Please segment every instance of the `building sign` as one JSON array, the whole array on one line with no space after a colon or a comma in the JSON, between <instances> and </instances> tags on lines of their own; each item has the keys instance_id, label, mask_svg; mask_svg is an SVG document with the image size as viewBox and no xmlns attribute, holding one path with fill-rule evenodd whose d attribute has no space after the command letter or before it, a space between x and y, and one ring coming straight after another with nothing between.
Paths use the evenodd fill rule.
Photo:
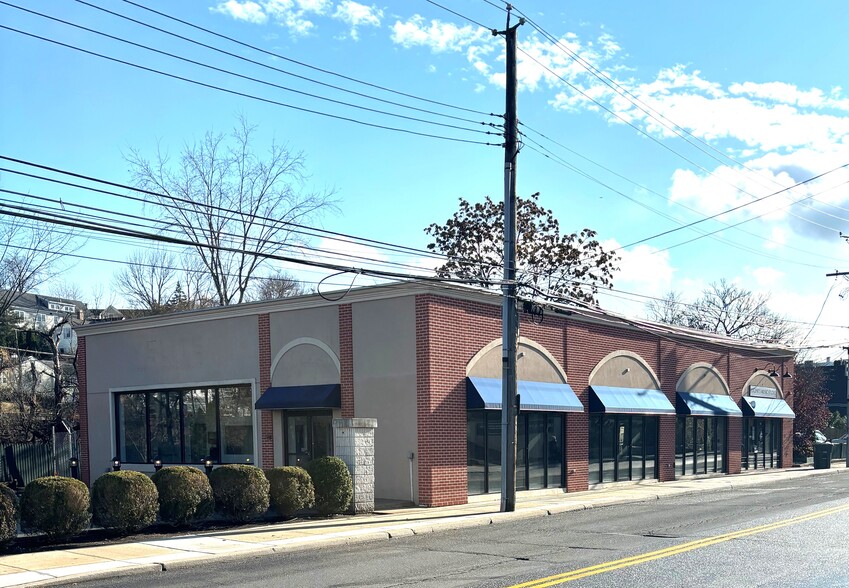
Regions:
<instances>
[{"instance_id":1,"label":"building sign","mask_svg":"<svg viewBox=\"0 0 849 588\"><path fill-rule=\"evenodd\" d=\"M778 398L778 390L774 388L770 387L758 386L750 385L749 390L749 396L753 397L768 398Z\"/></svg>"}]
</instances>

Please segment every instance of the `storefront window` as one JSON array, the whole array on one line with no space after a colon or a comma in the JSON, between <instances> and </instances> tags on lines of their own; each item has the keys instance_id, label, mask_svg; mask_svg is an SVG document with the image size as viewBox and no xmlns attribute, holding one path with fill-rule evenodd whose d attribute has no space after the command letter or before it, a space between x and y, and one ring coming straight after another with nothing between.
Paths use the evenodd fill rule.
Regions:
<instances>
[{"instance_id":1,"label":"storefront window","mask_svg":"<svg viewBox=\"0 0 849 588\"><path fill-rule=\"evenodd\" d=\"M781 419L772 418L745 417L743 421L743 431L741 451L742 455L741 466L743 470L754 469L775 468L780 467L781 441Z\"/></svg>"},{"instance_id":2,"label":"storefront window","mask_svg":"<svg viewBox=\"0 0 849 588\"><path fill-rule=\"evenodd\" d=\"M180 463L197 464L209 456L217 463L242 463L253 458L254 442L252 393L249 385L226 387L122 393L116 395L116 433L120 459L126 463L148 463L159 458L165 463Z\"/></svg>"},{"instance_id":3,"label":"storefront window","mask_svg":"<svg viewBox=\"0 0 849 588\"><path fill-rule=\"evenodd\" d=\"M562 414L539 412L524 412L517 417L516 489L532 489L563 486L563 450L564 420ZM469 494L476 494L500 492L501 478L501 415L500 411L469 410L467 414L467 457Z\"/></svg>"},{"instance_id":4,"label":"storefront window","mask_svg":"<svg viewBox=\"0 0 849 588\"><path fill-rule=\"evenodd\" d=\"M707 416L703 417L679 416L677 420L676 451L676 474L680 476L720 472L725 472L725 458L724 460L727 417L715 417Z\"/></svg>"},{"instance_id":5,"label":"storefront window","mask_svg":"<svg viewBox=\"0 0 849 588\"><path fill-rule=\"evenodd\" d=\"M657 437L658 418L654 416L615 414L598 415L589 418L589 484L595 483L656 478ZM601 451L596 451L593 447L599 447Z\"/></svg>"}]
</instances>

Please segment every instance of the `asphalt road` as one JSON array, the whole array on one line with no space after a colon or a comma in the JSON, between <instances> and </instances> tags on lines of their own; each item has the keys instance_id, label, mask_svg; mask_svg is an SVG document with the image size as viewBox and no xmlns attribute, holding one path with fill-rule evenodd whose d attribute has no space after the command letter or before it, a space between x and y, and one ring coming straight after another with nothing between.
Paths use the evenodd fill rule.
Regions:
<instances>
[{"instance_id":1,"label":"asphalt road","mask_svg":"<svg viewBox=\"0 0 849 588\"><path fill-rule=\"evenodd\" d=\"M836 473L736 490L710 493L549 516L347 547L234 559L180 567L163 572L81 583L85 586L143 587L154 586L206 587L215 586L406 586L429 587L478 586L513 586L527 583L528 588L559 585L582 587L686 586L713 587L771 586L849 587L849 475Z\"/></svg>"}]
</instances>

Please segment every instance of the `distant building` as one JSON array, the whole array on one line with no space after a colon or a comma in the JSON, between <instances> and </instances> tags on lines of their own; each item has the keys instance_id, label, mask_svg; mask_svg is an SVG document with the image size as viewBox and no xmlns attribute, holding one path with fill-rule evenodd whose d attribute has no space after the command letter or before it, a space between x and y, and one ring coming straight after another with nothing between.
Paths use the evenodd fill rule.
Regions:
<instances>
[{"instance_id":1,"label":"distant building","mask_svg":"<svg viewBox=\"0 0 849 588\"><path fill-rule=\"evenodd\" d=\"M87 307L80 301L31 293L22 293L15 299L9 309L9 314L17 327L47 332L66 318L69 322L56 332L53 336L60 354L71 355L76 352L77 337L73 327L84 322Z\"/></svg>"},{"instance_id":2,"label":"distant building","mask_svg":"<svg viewBox=\"0 0 849 588\"><path fill-rule=\"evenodd\" d=\"M829 398L828 407L831 412L837 412L845 416L846 414L847 390L846 360L837 360L820 366L824 372L826 377L826 382L829 392Z\"/></svg>"}]
</instances>

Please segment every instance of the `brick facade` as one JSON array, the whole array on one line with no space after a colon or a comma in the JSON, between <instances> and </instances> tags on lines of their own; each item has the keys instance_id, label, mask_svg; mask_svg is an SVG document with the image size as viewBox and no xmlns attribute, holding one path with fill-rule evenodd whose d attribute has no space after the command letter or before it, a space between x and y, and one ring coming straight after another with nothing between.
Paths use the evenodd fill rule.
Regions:
<instances>
[{"instance_id":1,"label":"brick facade","mask_svg":"<svg viewBox=\"0 0 849 588\"><path fill-rule=\"evenodd\" d=\"M89 455L89 433L87 393L87 369L86 338L82 335L77 342L76 364L78 385L79 403L79 426L80 470L82 481L88 485L90 482L91 469Z\"/></svg>"},{"instance_id":2,"label":"brick facade","mask_svg":"<svg viewBox=\"0 0 849 588\"><path fill-rule=\"evenodd\" d=\"M261 314L257 316L258 324L259 382L259 394L264 394L271 384L270 318L268 314ZM261 448L260 467L269 468L274 467L274 448L272 411L264 410L260 412L260 430Z\"/></svg>"}]
</instances>

